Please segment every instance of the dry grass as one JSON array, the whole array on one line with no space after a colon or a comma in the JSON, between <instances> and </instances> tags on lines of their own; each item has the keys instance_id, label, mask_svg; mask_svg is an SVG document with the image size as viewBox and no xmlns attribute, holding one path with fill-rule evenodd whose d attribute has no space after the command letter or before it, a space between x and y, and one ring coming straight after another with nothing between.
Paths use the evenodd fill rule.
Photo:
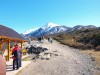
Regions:
<instances>
[{"instance_id":1,"label":"dry grass","mask_svg":"<svg viewBox=\"0 0 100 75\"><path fill-rule=\"evenodd\" d=\"M71 40L67 39L69 40L64 39L66 40L60 40L60 43L66 45L67 45L71 47L78 48L82 48L84 45L81 43L77 42L73 39L69 39Z\"/></svg>"},{"instance_id":2,"label":"dry grass","mask_svg":"<svg viewBox=\"0 0 100 75\"><path fill-rule=\"evenodd\" d=\"M22 61L30 61L30 57L29 56L24 58L23 57Z\"/></svg>"},{"instance_id":3,"label":"dry grass","mask_svg":"<svg viewBox=\"0 0 100 75\"><path fill-rule=\"evenodd\" d=\"M95 58L96 63L97 61L97 66L100 66L100 51L88 50L84 50L80 52L87 54L88 54Z\"/></svg>"},{"instance_id":4,"label":"dry grass","mask_svg":"<svg viewBox=\"0 0 100 75\"><path fill-rule=\"evenodd\" d=\"M90 50L83 50L80 52L91 55L93 57L96 62L96 66L99 67L100 67L100 51ZM100 73L96 74L99 75L100 75Z\"/></svg>"}]
</instances>

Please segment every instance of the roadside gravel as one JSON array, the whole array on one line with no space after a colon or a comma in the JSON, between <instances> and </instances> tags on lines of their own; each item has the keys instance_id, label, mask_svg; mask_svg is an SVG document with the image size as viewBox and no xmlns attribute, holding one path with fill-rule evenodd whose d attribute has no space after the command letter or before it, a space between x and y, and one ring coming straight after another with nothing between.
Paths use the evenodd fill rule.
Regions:
<instances>
[{"instance_id":1,"label":"roadside gravel","mask_svg":"<svg viewBox=\"0 0 100 75\"><path fill-rule=\"evenodd\" d=\"M55 41L52 42L54 43L50 43L45 40L45 43L35 43L35 45L40 46L44 48L46 48L49 50L42 53L34 60L33 61L31 64L20 73L18 74L21 75L95 75L96 73L95 62L92 61L90 56L82 54L78 49L74 49L64 45L62 45L59 43Z\"/></svg>"}]
</instances>

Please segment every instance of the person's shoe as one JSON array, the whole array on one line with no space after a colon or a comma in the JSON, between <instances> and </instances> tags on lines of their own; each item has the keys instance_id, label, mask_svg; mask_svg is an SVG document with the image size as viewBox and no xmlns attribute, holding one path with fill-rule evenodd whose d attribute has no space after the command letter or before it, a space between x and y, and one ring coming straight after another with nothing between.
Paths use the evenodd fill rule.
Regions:
<instances>
[{"instance_id":1,"label":"person's shoe","mask_svg":"<svg viewBox=\"0 0 100 75\"><path fill-rule=\"evenodd\" d=\"M15 68L12 69L15 70Z\"/></svg>"},{"instance_id":2,"label":"person's shoe","mask_svg":"<svg viewBox=\"0 0 100 75\"><path fill-rule=\"evenodd\" d=\"M18 70L20 68L15 69Z\"/></svg>"}]
</instances>

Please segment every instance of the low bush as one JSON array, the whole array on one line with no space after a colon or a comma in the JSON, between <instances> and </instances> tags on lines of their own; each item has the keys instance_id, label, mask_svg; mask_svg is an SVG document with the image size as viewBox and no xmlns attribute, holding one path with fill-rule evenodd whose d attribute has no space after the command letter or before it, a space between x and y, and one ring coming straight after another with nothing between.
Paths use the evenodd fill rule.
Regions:
<instances>
[{"instance_id":1,"label":"low bush","mask_svg":"<svg viewBox=\"0 0 100 75\"><path fill-rule=\"evenodd\" d=\"M96 51L100 51L100 46L99 44L96 48Z\"/></svg>"}]
</instances>

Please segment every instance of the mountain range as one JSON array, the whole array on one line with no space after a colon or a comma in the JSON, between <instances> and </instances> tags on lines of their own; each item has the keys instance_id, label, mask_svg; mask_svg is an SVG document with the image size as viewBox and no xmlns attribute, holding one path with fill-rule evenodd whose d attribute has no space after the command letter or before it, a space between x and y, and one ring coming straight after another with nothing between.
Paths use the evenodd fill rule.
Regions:
<instances>
[{"instance_id":1,"label":"mountain range","mask_svg":"<svg viewBox=\"0 0 100 75\"><path fill-rule=\"evenodd\" d=\"M28 30L24 33L22 34L25 36L29 36L38 37L46 35L57 34L57 33L66 32L66 33L73 32L79 30L83 30L93 28L98 28L96 26L90 25L85 26L81 25L77 25L73 27L69 27L62 25L64 26L56 24L50 22L48 23L42 27L38 28L36 28Z\"/></svg>"}]
</instances>

